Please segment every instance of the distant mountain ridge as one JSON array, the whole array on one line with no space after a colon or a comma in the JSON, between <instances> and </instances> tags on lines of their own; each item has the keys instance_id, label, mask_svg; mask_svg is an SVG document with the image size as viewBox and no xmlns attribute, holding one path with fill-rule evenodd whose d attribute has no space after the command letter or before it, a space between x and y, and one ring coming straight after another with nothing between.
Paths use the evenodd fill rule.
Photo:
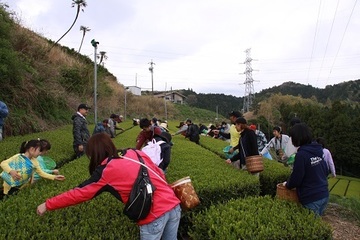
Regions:
<instances>
[{"instance_id":1,"label":"distant mountain ridge","mask_svg":"<svg viewBox=\"0 0 360 240\"><path fill-rule=\"evenodd\" d=\"M333 101L339 100L341 101L356 102L356 103L360 102L360 80L354 80L332 85L328 85L323 89L314 87L310 85L306 85L292 82L286 82L280 85L265 89L254 95L255 96L254 105L265 100L273 94L277 94L297 96L307 99L315 99L321 103L326 103L328 100ZM227 116L228 112L233 110L237 110L241 111L243 107L244 97L236 97L231 95L219 94L213 94L197 93L190 89L175 90L180 92L188 98L187 103L192 106L205 109L212 111L217 111L224 116Z\"/></svg>"},{"instance_id":2,"label":"distant mountain ridge","mask_svg":"<svg viewBox=\"0 0 360 240\"><path fill-rule=\"evenodd\" d=\"M335 101L337 100L344 101L360 102L360 79L357 80L348 81L333 85L328 85L323 89L314 87L310 85L306 85L292 82L286 82L278 86L277 86L263 90L260 92L255 94L255 98L263 99L267 97L272 94L280 93L283 95L287 95L300 96L304 98L310 98L315 97L319 102L324 103L328 100Z\"/></svg>"}]
</instances>

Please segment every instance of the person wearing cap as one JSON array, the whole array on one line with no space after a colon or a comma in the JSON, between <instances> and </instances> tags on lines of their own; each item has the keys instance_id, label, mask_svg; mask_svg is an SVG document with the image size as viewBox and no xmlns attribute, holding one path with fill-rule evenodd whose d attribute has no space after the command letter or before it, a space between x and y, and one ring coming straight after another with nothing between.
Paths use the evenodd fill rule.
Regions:
<instances>
[{"instance_id":1,"label":"person wearing cap","mask_svg":"<svg viewBox=\"0 0 360 240\"><path fill-rule=\"evenodd\" d=\"M235 123L236 119L242 116L240 112L238 111L231 111L229 114L229 118L231 122L231 125L228 133L224 132L219 132L218 130L214 130L215 132L218 131L219 135L227 139L230 139L230 143L228 147L226 147L230 149L228 154L232 157L233 156L239 151L234 147L238 145L240 137L240 132L238 132L235 126ZM232 164L235 168L239 169L240 167L240 161L234 161L236 162L232 162Z\"/></svg>"},{"instance_id":2,"label":"person wearing cap","mask_svg":"<svg viewBox=\"0 0 360 240\"><path fill-rule=\"evenodd\" d=\"M162 130L164 132L169 132L168 125L166 122L161 122L159 126Z\"/></svg>"},{"instance_id":3,"label":"person wearing cap","mask_svg":"<svg viewBox=\"0 0 360 240\"><path fill-rule=\"evenodd\" d=\"M281 129L279 126L275 126L273 129L273 134L274 136L269 142L263 149L260 154L262 155L266 154L272 147L274 149L276 154L276 158L279 162L286 163L288 159L284 159L284 150L290 140L290 138L288 135L284 134L282 134Z\"/></svg>"},{"instance_id":4,"label":"person wearing cap","mask_svg":"<svg viewBox=\"0 0 360 240\"><path fill-rule=\"evenodd\" d=\"M160 128L155 126L152 126L150 120L146 118L141 118L140 121L139 125L142 130L141 130L136 139L136 149L139 150L143 147L143 145L152 140L155 134L156 135L160 135L162 132Z\"/></svg>"},{"instance_id":5,"label":"person wearing cap","mask_svg":"<svg viewBox=\"0 0 360 240\"><path fill-rule=\"evenodd\" d=\"M122 128L117 125L123 122L123 115L117 115L116 119L114 120L116 120L115 123L115 129L117 130L121 130L122 132L126 130Z\"/></svg>"},{"instance_id":6,"label":"person wearing cap","mask_svg":"<svg viewBox=\"0 0 360 240\"><path fill-rule=\"evenodd\" d=\"M261 152L263 148L264 148L268 141L265 135L262 131L258 130L255 124L252 124L248 127L251 129L255 132L257 139L257 143L259 152Z\"/></svg>"},{"instance_id":7,"label":"person wearing cap","mask_svg":"<svg viewBox=\"0 0 360 240\"><path fill-rule=\"evenodd\" d=\"M86 117L90 108L87 104L80 104L78 107L77 113L72 116L73 126L73 147L77 158L81 157L84 154L87 142L90 137L90 133L87 126L87 122Z\"/></svg>"},{"instance_id":8,"label":"person wearing cap","mask_svg":"<svg viewBox=\"0 0 360 240\"><path fill-rule=\"evenodd\" d=\"M198 125L192 123L192 122L189 118L188 120L187 118L186 123L188 127L186 131L185 138L189 138L190 140L191 141L197 143L195 144L199 144L200 136L199 128Z\"/></svg>"},{"instance_id":9,"label":"person wearing cap","mask_svg":"<svg viewBox=\"0 0 360 240\"><path fill-rule=\"evenodd\" d=\"M245 158L249 156L259 155L256 136L254 131L252 130L248 127L246 119L242 117L240 117L235 120L235 125L237 132L239 132L241 136L240 136L238 144L233 148L235 148L239 150L239 152L234 156L226 160L226 163L230 164L239 160L240 160L240 166L243 170L246 165L246 163Z\"/></svg>"}]
</instances>

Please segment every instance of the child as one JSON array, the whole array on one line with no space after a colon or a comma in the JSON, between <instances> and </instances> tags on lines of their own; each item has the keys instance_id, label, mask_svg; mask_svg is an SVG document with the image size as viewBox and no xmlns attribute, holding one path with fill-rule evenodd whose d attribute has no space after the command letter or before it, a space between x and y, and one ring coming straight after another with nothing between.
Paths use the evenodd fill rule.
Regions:
<instances>
[{"instance_id":1,"label":"child","mask_svg":"<svg viewBox=\"0 0 360 240\"><path fill-rule=\"evenodd\" d=\"M44 139L41 139L40 141L42 149L41 153L40 154L36 159L37 159L42 170L47 173L57 175L59 174L59 170L57 169L52 169L48 166L47 166L43 157L51 148L51 146L50 142ZM34 183L37 181L41 179L41 178L38 173L35 172L33 175L32 182L30 183Z\"/></svg>"},{"instance_id":2,"label":"child","mask_svg":"<svg viewBox=\"0 0 360 240\"><path fill-rule=\"evenodd\" d=\"M31 180L34 169L41 177L52 180L57 180L61 181L65 179L65 177L61 175L52 175L44 172L39 165L37 158L40 154L42 149L40 140L31 140L22 143L20 149L20 153L13 156L6 160L2 161L0 165L3 170L0 176L4 179L3 188L4 195L10 195L20 189L20 188Z\"/></svg>"}]
</instances>

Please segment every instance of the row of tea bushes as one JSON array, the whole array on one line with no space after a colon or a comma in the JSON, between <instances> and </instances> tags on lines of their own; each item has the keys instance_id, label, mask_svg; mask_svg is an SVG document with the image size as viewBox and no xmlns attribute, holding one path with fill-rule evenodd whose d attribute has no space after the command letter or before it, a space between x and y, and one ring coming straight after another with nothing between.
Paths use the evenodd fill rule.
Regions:
<instances>
[{"instance_id":1,"label":"row of tea bushes","mask_svg":"<svg viewBox=\"0 0 360 240\"><path fill-rule=\"evenodd\" d=\"M5 138L5 140L0 142L0 160L6 159L18 153L22 142L40 138L48 140L52 146L51 150L48 152L48 156L58 163L68 160L74 157L74 152L72 146L73 141L72 130L72 125L68 125L52 131L48 131L37 133L30 134L22 136L9 137Z\"/></svg>"},{"instance_id":2,"label":"row of tea bushes","mask_svg":"<svg viewBox=\"0 0 360 240\"><path fill-rule=\"evenodd\" d=\"M116 199L108 193L104 193L90 201L74 206L47 213L41 217L36 214L36 207L48 198L70 189L76 186L89 177L88 168L88 158L82 157L65 165L61 168L61 172L66 176L66 180L62 182L55 181L41 180L30 187L22 190L16 195L9 198L4 201L0 202L0 211L2 215L0 219L0 239L138 239L138 228L122 213L123 205Z\"/></svg>"},{"instance_id":3,"label":"row of tea bushes","mask_svg":"<svg viewBox=\"0 0 360 240\"><path fill-rule=\"evenodd\" d=\"M192 142L180 135L176 135L172 139L173 144L171 161L166 176L169 183L171 183L186 176L190 176L193 185L200 199L201 204L190 212L183 212L180 228L180 234L185 237L189 228L193 224L191 219L193 215L201 214L201 211L209 207L214 204L220 203L225 203L231 199L242 198L248 196L256 196L260 194L260 184L257 178L243 171L237 171L225 163L223 159L211 151L206 150L202 147ZM122 148L133 147L135 143L136 135L140 132L139 128L134 128L121 135L121 139L115 138L116 147Z\"/></svg>"},{"instance_id":4,"label":"row of tea bushes","mask_svg":"<svg viewBox=\"0 0 360 240\"><path fill-rule=\"evenodd\" d=\"M122 213L123 205L116 199L108 193L102 194L91 201L67 208L58 210L53 212L47 212L44 216L40 217L36 214L36 207L48 198L68 190L75 187L85 180L89 177L88 168L89 161L85 156L70 162L61 167L60 171L66 178L64 182L42 180L31 186L22 190L16 195L9 198L4 201L0 202L0 211L3 217L0 220L0 239L113 239L138 239L138 227L132 222ZM20 140L16 136L14 140L7 138L5 144L9 140L16 142L39 137L48 139L52 144L52 148L49 154L54 160L62 160L69 156L73 156L72 141L72 126L70 125L53 131L23 136ZM132 128L132 122L126 122L120 126L127 130ZM90 131L94 126L89 126ZM121 134L115 138L120 138ZM62 158L57 156L67 156Z\"/></svg>"},{"instance_id":5,"label":"row of tea bushes","mask_svg":"<svg viewBox=\"0 0 360 240\"><path fill-rule=\"evenodd\" d=\"M319 218L314 217L314 214L306 209L291 203L274 199L269 196L263 197L251 197L244 199L240 199L232 200L223 205L214 205L200 214L193 217L193 228L189 233L191 239L252 239L256 240L271 239L332 239L332 231L330 226Z\"/></svg>"},{"instance_id":6,"label":"row of tea bushes","mask_svg":"<svg viewBox=\"0 0 360 240\"><path fill-rule=\"evenodd\" d=\"M268 158L263 158L264 166L264 171L260 173L261 195L268 195L275 196L276 192L276 185L287 180L291 172L290 168L286 167L281 163L271 160L266 159ZM224 147L229 145L229 143L225 141L220 140L209 137L201 137L201 145L205 148L214 153L225 159L225 155L223 151Z\"/></svg>"},{"instance_id":7,"label":"row of tea bushes","mask_svg":"<svg viewBox=\"0 0 360 240\"><path fill-rule=\"evenodd\" d=\"M0 161L8 158L18 153L22 142L27 141L33 139L46 139L51 143L52 147L47 155L60 165L62 165L67 162L74 159L73 140L72 125L67 125L52 131L47 131L25 135L23 136L8 137L4 140L0 142ZM131 121L125 121L119 125L127 131L133 127ZM95 125L89 125L90 135L93 131ZM121 130L116 131L121 135Z\"/></svg>"},{"instance_id":8,"label":"row of tea bushes","mask_svg":"<svg viewBox=\"0 0 360 240\"><path fill-rule=\"evenodd\" d=\"M205 150L201 146L189 141L182 136L177 135L172 138L173 145L171 161L167 171L167 179L170 183L187 176L190 176L193 184L197 191L202 201L202 206L209 207L212 203L228 201L229 199L243 197L250 195L260 195L260 184L257 178L242 171L237 171L227 164L217 155L210 151ZM114 142L118 148L123 148L134 147L136 136L140 130L139 128L134 128L115 138Z\"/></svg>"},{"instance_id":9,"label":"row of tea bushes","mask_svg":"<svg viewBox=\"0 0 360 240\"><path fill-rule=\"evenodd\" d=\"M42 217L36 216L36 207L47 198L53 196L76 186L84 180L89 177L88 168L88 161L87 157L83 157L64 165L60 172L66 176L66 181L60 182L42 180L29 188L24 189L14 196L0 203L0 211L3 216L0 220L0 239L42 239L46 238L55 239L138 239L138 228L122 214L123 204L107 193L102 194L91 201L75 206L47 213ZM257 207L249 208L249 211L239 209L232 205L228 205L228 200L235 199L240 203L247 200L249 196L258 196L260 192L260 180L244 171L239 171L224 163L224 159L181 136L173 137L172 159L167 174L168 181L172 182L189 175L202 203L190 212L183 212L180 229L181 236L186 236L189 232L193 239L210 239L201 235L213 228L211 224L211 218L197 219L206 216L212 215L211 211L218 209L227 213L218 219L226 229L226 222L237 222L239 217L247 219L256 218L265 218L263 225L255 224L246 228L241 225L236 226L244 231L255 234L258 228L265 228L269 225L274 225L279 222L264 214L256 215L261 209L269 211L271 215L276 216L271 209L273 204L264 204ZM136 143L136 137L140 130L139 126L129 129L115 138L114 142L118 148L134 147ZM284 203L283 210L289 214L294 208L290 203ZM218 235L217 239L231 239L240 237L226 237L227 231L224 235ZM313 225L316 218L305 218L304 221L308 221ZM294 212L295 218L301 218L302 213ZM202 227L197 229L198 221L202 222ZM246 206L256 204L245 202ZM298 225L306 227L303 231L307 231L307 225ZM220 234L225 229L217 231ZM299 239L302 234L293 239ZM57 130L52 133L58 135ZM217 142L220 140L212 139ZM274 202L280 201L275 199Z\"/></svg>"}]
</instances>

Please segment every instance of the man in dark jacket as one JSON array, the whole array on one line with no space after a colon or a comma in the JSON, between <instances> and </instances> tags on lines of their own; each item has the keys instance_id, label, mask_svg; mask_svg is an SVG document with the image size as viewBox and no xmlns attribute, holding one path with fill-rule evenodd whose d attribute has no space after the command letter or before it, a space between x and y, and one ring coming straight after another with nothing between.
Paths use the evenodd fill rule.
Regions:
<instances>
[{"instance_id":1,"label":"man in dark jacket","mask_svg":"<svg viewBox=\"0 0 360 240\"><path fill-rule=\"evenodd\" d=\"M90 108L88 105L84 104L79 104L77 113L73 115L71 119L73 120L73 147L76 154L77 158L81 157L84 154L86 145L89 138L90 138L90 134L87 126L87 122L86 117Z\"/></svg>"},{"instance_id":2,"label":"man in dark jacket","mask_svg":"<svg viewBox=\"0 0 360 240\"><path fill-rule=\"evenodd\" d=\"M236 119L235 123L236 131L241 132L239 141L238 145L232 148L230 152L232 153L235 149L238 149L238 154L237 154L231 158L226 160L226 162L230 164L231 163L240 160L240 166L242 167L246 166L246 163L245 158L249 156L259 155L258 149L257 140L255 132L248 127L247 122L243 117L240 117Z\"/></svg>"},{"instance_id":3,"label":"man in dark jacket","mask_svg":"<svg viewBox=\"0 0 360 240\"><path fill-rule=\"evenodd\" d=\"M199 134L199 129L198 125L191 123L193 122L189 119L187 119L186 122L187 126L188 124L188 129L187 129L185 137L190 139L190 141L195 142L197 144L199 144L199 140L200 138Z\"/></svg>"}]
</instances>

